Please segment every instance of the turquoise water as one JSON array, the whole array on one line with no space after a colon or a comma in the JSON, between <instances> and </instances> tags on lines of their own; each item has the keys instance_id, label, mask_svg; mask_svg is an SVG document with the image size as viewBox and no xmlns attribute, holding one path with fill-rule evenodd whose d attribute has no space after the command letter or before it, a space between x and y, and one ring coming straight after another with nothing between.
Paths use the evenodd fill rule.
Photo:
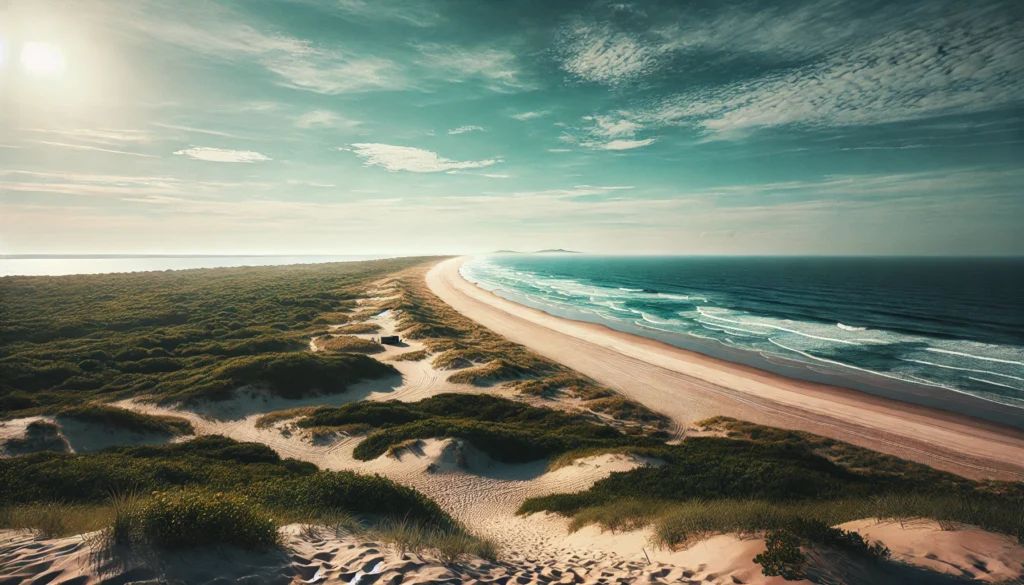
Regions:
<instances>
[{"instance_id":1,"label":"turquoise water","mask_svg":"<svg viewBox=\"0 0 1024 585\"><path fill-rule=\"evenodd\" d=\"M710 258L551 256L511 255L480 258L466 263L461 270L466 279L507 298L560 316L599 323L718 357L809 380L826 382L1024 427L1024 259L799 258Z\"/></svg>"}]
</instances>

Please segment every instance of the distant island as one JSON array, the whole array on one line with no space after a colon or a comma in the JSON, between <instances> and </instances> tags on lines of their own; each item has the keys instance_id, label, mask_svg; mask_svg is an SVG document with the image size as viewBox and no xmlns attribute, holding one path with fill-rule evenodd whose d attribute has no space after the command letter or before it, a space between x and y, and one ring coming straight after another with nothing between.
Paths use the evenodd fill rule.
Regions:
<instances>
[{"instance_id":1,"label":"distant island","mask_svg":"<svg viewBox=\"0 0 1024 585\"><path fill-rule=\"evenodd\" d=\"M534 252L523 252L512 250L498 250L491 253L495 254L580 254L583 252L563 249L545 249Z\"/></svg>"}]
</instances>

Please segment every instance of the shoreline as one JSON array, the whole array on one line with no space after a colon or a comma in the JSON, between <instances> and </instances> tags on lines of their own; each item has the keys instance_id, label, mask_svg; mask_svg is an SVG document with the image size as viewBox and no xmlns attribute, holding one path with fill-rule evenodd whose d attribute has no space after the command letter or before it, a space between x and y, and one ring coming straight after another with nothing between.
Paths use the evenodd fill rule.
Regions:
<instances>
[{"instance_id":1,"label":"shoreline","mask_svg":"<svg viewBox=\"0 0 1024 585\"><path fill-rule=\"evenodd\" d=\"M719 414L762 424L812 432L977 479L1024 480L1024 432L1014 428L946 411L867 394L856 390L790 378L753 367L725 361L634 334L621 332L600 324L565 319L504 299L465 280L458 271L465 258L455 258L439 263L427 273L427 285L440 298L465 316L517 343L592 378L685 425Z\"/></svg>"}]
</instances>

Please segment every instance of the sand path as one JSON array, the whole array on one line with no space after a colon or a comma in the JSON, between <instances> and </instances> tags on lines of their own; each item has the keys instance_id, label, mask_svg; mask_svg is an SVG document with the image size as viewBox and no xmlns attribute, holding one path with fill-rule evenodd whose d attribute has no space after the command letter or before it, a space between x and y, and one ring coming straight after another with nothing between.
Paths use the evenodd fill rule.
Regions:
<instances>
[{"instance_id":1,"label":"sand path","mask_svg":"<svg viewBox=\"0 0 1024 585\"><path fill-rule=\"evenodd\" d=\"M713 415L726 415L768 425L809 431L975 478L1024 479L1024 432L941 411L867 395L856 391L792 379L761 370L727 362L598 325L564 319L503 299L466 281L459 272L463 257L441 262L426 275L429 289L459 312L508 339L589 376L685 425Z\"/></svg>"}]
</instances>

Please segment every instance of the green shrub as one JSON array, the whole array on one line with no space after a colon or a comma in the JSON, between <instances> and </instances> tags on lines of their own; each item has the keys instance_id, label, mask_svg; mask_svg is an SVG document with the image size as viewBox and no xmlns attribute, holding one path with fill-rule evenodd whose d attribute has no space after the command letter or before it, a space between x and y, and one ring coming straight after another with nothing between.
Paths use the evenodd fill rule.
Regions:
<instances>
[{"instance_id":1,"label":"green shrub","mask_svg":"<svg viewBox=\"0 0 1024 585\"><path fill-rule=\"evenodd\" d=\"M144 502L135 513L137 529L127 531L134 538L137 534L147 545L167 549L197 548L205 546L231 545L250 550L264 550L279 543L278 528L276 522L252 502L243 496L200 489L153 493L152 498Z\"/></svg>"},{"instance_id":2,"label":"green shrub","mask_svg":"<svg viewBox=\"0 0 1024 585\"><path fill-rule=\"evenodd\" d=\"M805 578L804 568L807 560L800 548L800 539L789 531L769 531L766 536L766 550L754 557L753 561L762 566L762 572L767 576L781 576L787 580L800 580Z\"/></svg>"}]
</instances>

